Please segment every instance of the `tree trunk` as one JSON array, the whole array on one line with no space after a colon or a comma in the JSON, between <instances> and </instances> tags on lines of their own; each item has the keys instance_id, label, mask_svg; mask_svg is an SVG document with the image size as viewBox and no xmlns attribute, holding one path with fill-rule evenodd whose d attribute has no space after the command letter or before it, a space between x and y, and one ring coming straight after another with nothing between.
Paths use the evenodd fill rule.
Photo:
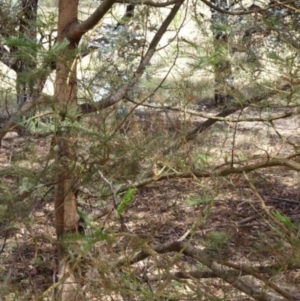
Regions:
<instances>
[{"instance_id":1,"label":"tree trunk","mask_svg":"<svg viewBox=\"0 0 300 301\"><path fill-rule=\"evenodd\" d=\"M68 128L70 128L70 123L74 121L77 104L76 100L77 94L76 61L76 51L80 38L72 40L68 39L68 45L60 54L56 66L55 97L56 102L55 107L55 114L57 121L57 131L53 141L56 143L57 182L55 192L55 222L57 237L61 242L64 234L69 234L76 233L78 229L77 202L75 191L75 182L76 176L74 167L76 160L76 147L74 144L75 139L74 134L64 127L64 122L68 120ZM81 287L77 282L74 272L71 268L71 264L67 259L66 252L60 243L58 250L58 272L58 276L62 277L68 273L68 277L61 284L56 295L56 300L71 301L78 300L82 300ZM78 0L59 0L58 32L57 43L65 42L67 38L65 35L66 29L70 24L77 23L77 18Z\"/></svg>"},{"instance_id":2,"label":"tree trunk","mask_svg":"<svg viewBox=\"0 0 300 301\"><path fill-rule=\"evenodd\" d=\"M215 76L214 95L215 105L224 104L225 102L230 100L230 92L232 85L233 78L230 60L229 61L230 50L228 50L228 33L226 32L226 28L228 24L228 16L211 9L212 19L212 24L214 40L214 50L215 54L214 71ZM212 0L212 4L220 8L225 9L229 9L231 1L229 0Z\"/></svg>"},{"instance_id":3,"label":"tree trunk","mask_svg":"<svg viewBox=\"0 0 300 301\"><path fill-rule=\"evenodd\" d=\"M16 46L11 48L12 53L19 53L23 56L15 62L16 79L17 101L18 108L21 108L25 102L32 100L33 96L33 88L35 79L30 73L37 68L36 59L36 54L33 46L30 50L25 47L25 51ZM19 38L22 40L26 39L28 43L36 44L37 40L37 33L36 24L37 16L38 0L22 0L22 14L20 18L19 29ZM20 136L26 133L26 129L24 126L19 126L17 129ZM31 111L31 112L27 114L22 117L23 121L33 116L35 112Z\"/></svg>"}]
</instances>

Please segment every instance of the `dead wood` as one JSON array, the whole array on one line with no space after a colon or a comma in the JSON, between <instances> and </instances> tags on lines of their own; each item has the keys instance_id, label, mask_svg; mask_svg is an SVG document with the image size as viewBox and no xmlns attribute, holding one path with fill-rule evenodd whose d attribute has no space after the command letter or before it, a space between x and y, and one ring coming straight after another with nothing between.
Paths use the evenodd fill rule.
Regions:
<instances>
[{"instance_id":1,"label":"dead wood","mask_svg":"<svg viewBox=\"0 0 300 301\"><path fill-rule=\"evenodd\" d=\"M137 253L131 258L123 257L119 259L117 263L117 268L125 264L133 264L145 259L151 256L156 253L163 254L173 252L180 253L186 256L191 257L201 262L205 266L211 270L215 275L239 290L256 300L263 301L278 301L291 300L295 301L299 300L299 299L280 289L273 283L270 286L270 281L266 281L265 284L272 287L278 293L285 296L284 298L280 297L276 297L272 294L265 292L265 288L261 289L253 286L248 285L247 283L240 279L240 275L237 275L227 268L222 264L218 263L215 259L207 255L204 251L194 247L184 242L178 241L173 241L157 246L152 246L141 251ZM255 274L256 277L257 275L253 272L251 275ZM262 277L259 278L262 280Z\"/></svg>"}]
</instances>

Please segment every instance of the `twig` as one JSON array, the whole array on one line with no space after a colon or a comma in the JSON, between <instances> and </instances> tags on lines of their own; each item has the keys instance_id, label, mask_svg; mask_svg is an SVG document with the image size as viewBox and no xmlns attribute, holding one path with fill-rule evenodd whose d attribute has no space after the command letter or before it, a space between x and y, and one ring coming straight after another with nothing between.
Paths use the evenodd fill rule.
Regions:
<instances>
[{"instance_id":1,"label":"twig","mask_svg":"<svg viewBox=\"0 0 300 301\"><path fill-rule=\"evenodd\" d=\"M113 186L112 182L109 181L99 169L98 172L100 176L110 188L111 191L113 196L113 205L115 210L117 210L118 204L121 202L118 199L117 193ZM124 219L122 214L119 214L119 218L121 226L121 230L124 231L125 231L126 228Z\"/></svg>"},{"instance_id":2,"label":"twig","mask_svg":"<svg viewBox=\"0 0 300 301\"><path fill-rule=\"evenodd\" d=\"M187 230L178 240L179 241L184 241L187 236L191 233L191 230Z\"/></svg>"},{"instance_id":3,"label":"twig","mask_svg":"<svg viewBox=\"0 0 300 301\"><path fill-rule=\"evenodd\" d=\"M235 146L236 140L236 136L238 123L235 123L234 127L233 136L232 144L231 155L231 167L233 167L234 163ZM238 120L239 120L242 114L244 109L241 109L238 116Z\"/></svg>"},{"instance_id":4,"label":"twig","mask_svg":"<svg viewBox=\"0 0 300 301\"><path fill-rule=\"evenodd\" d=\"M281 201L289 203L296 204L300 205L300 202L298 201L288 199L284 198L274 197L270 197L270 200Z\"/></svg>"},{"instance_id":5,"label":"twig","mask_svg":"<svg viewBox=\"0 0 300 301\"><path fill-rule=\"evenodd\" d=\"M257 219L258 216L256 214L251 216L250 216L243 219L238 222L238 225L241 225L249 223L249 222L254 220Z\"/></svg>"},{"instance_id":6,"label":"twig","mask_svg":"<svg viewBox=\"0 0 300 301\"><path fill-rule=\"evenodd\" d=\"M112 193L113 197L113 203L116 210L117 208L118 203L117 196L117 195L112 183L112 182L109 181L99 169L98 172L101 178L109 187Z\"/></svg>"}]
</instances>

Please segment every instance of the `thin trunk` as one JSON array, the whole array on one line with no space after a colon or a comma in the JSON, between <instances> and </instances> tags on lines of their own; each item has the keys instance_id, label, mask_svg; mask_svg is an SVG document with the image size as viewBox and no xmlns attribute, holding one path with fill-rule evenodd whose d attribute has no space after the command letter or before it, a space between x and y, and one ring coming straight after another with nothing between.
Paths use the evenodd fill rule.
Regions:
<instances>
[{"instance_id":1,"label":"thin trunk","mask_svg":"<svg viewBox=\"0 0 300 301\"><path fill-rule=\"evenodd\" d=\"M56 223L57 237L59 238L66 232L74 232L77 228L77 218L75 218L74 209L76 213L77 204L73 186L74 169L74 165L76 161L72 136L67 130L63 128L63 122L67 119L72 122L72 113L76 112L77 104L76 98L77 94L76 64L75 62L76 56L75 51L80 40L70 41L68 47L62 51L56 65L55 99L57 100L55 111L58 128L55 139L57 147L57 164L59 168L55 198ZM57 43L63 42L65 38L64 33L64 29L70 24L77 21L77 14L78 0L69 1L67 0L59 0L58 34Z\"/></svg>"},{"instance_id":2,"label":"thin trunk","mask_svg":"<svg viewBox=\"0 0 300 301\"><path fill-rule=\"evenodd\" d=\"M231 65L229 57L230 51L228 48L228 33L226 32L226 28L228 25L228 17L226 14L220 13L214 10L211 10L212 16L212 24L214 40L215 61L214 66L215 81L214 88L214 99L216 105L225 103L225 102L231 100L230 93L233 79ZM212 0L213 4L223 9L229 9L231 0Z\"/></svg>"},{"instance_id":3,"label":"thin trunk","mask_svg":"<svg viewBox=\"0 0 300 301\"><path fill-rule=\"evenodd\" d=\"M33 93L34 79L30 73L37 68L36 59L36 54L34 48L30 49L30 52L22 53L23 50L18 47L12 47L11 52L17 54L21 53L22 57L15 62L16 79L17 101L18 108L22 107L26 101L31 101L33 97ZM36 33L37 35L36 27L38 0L22 0L22 14L20 19L19 30L19 37L22 41L24 39L29 40L33 43L37 42ZM20 126L17 129L22 136L26 131L24 127ZM33 112L22 117L25 120L31 117L35 113Z\"/></svg>"},{"instance_id":4,"label":"thin trunk","mask_svg":"<svg viewBox=\"0 0 300 301\"><path fill-rule=\"evenodd\" d=\"M57 101L55 111L58 129L54 140L56 144L57 156L56 160L57 166L57 182L55 192L55 223L58 240L62 240L64 234L69 234L76 233L78 229L77 202L75 191L76 177L74 165L76 164L76 147L74 134L65 128L62 123L67 119L70 123L75 116L70 116L76 111L77 105L76 101L77 91L76 66L76 49L80 39L75 40L69 40L67 48L62 51L56 64L55 100ZM82 299L81 288L77 281L74 273L70 267L71 265L66 258L66 252L61 244L58 250L59 277L69 274L68 278L59 286L56 296L56 300L71 301ZM60 0L59 5L58 28L58 35L57 42L61 43L65 41L65 30L70 24L77 23L77 18L78 0Z\"/></svg>"},{"instance_id":5,"label":"thin trunk","mask_svg":"<svg viewBox=\"0 0 300 301\"><path fill-rule=\"evenodd\" d=\"M17 80L17 103L20 108L26 101L30 100L31 96L33 92L33 85L34 79L30 76L30 72L36 68L36 55L33 48L31 53L26 57L23 58L18 61ZM36 43L37 39L36 34L37 34L36 25L37 16L38 0L22 0L22 15L20 20L19 33L21 40L25 38L29 40L33 43Z\"/></svg>"}]
</instances>

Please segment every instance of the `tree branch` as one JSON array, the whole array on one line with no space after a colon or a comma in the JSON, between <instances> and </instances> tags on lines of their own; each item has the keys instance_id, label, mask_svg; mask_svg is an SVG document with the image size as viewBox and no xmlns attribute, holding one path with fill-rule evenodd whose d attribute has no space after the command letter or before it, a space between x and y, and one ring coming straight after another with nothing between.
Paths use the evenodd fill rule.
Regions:
<instances>
[{"instance_id":1,"label":"tree branch","mask_svg":"<svg viewBox=\"0 0 300 301\"><path fill-rule=\"evenodd\" d=\"M76 39L80 39L82 36L84 34L89 30L93 28L105 15L108 11L113 5L117 1L113 0L104 0L98 7L90 17L81 23L74 23L69 26L68 31L65 36L70 40Z\"/></svg>"},{"instance_id":2,"label":"tree branch","mask_svg":"<svg viewBox=\"0 0 300 301\"><path fill-rule=\"evenodd\" d=\"M166 7L172 5L173 5L180 2L182 0L174 0L163 2L155 2L151 0L129 0L125 1L121 0L117 0L116 3L120 3L122 4L127 3L125 4L142 5L146 5L154 7Z\"/></svg>"},{"instance_id":3,"label":"tree branch","mask_svg":"<svg viewBox=\"0 0 300 301\"><path fill-rule=\"evenodd\" d=\"M143 103L141 104L138 102L131 100L129 101L135 105L157 110L154 114L165 113L167 111L171 111L188 115L201 117L206 119L210 119L218 121L235 123L244 122L268 122L286 118L294 116L300 114L300 109L290 111L272 116L268 117L246 117L234 118L218 117L217 115L213 115L209 113L204 113L200 111L190 110L182 107L172 106L165 105L167 106L162 106ZM143 115L151 118L152 112L143 111L142 113ZM138 115L138 111L136 114Z\"/></svg>"},{"instance_id":4,"label":"tree branch","mask_svg":"<svg viewBox=\"0 0 300 301\"><path fill-rule=\"evenodd\" d=\"M189 141L195 138L197 134L201 133L209 127L218 121L218 118L223 118L232 114L247 107L252 104L257 103L265 99L275 95L279 93L280 92L289 90L291 88L290 84L286 84L279 88L280 89L275 89L249 99L240 105L239 105L235 107L226 109L216 115L217 119L211 119L207 120L199 125L191 131L185 136L185 141Z\"/></svg>"},{"instance_id":5,"label":"tree branch","mask_svg":"<svg viewBox=\"0 0 300 301\"><path fill-rule=\"evenodd\" d=\"M220 8L209 1L207 0L201 0L201 1L212 9L220 13L230 15L246 15L254 13L262 13L272 7L278 6L278 4L276 4L270 5L265 8L262 8L257 5L251 5L250 8L250 9L243 10L241 11L237 11L233 12L225 9ZM251 7L253 7L255 8L251 8Z\"/></svg>"},{"instance_id":6,"label":"tree branch","mask_svg":"<svg viewBox=\"0 0 300 301\"><path fill-rule=\"evenodd\" d=\"M243 166L237 167L226 167L222 168L216 167L209 171L205 171L196 169L186 172L168 172L145 179L129 184L124 185L118 189L118 193L126 191L130 188L138 188L143 187L151 183L168 179L181 178L196 178L223 177L235 174L242 174L243 172L248 173L254 171L258 169L283 166L296 171L300 171L300 163L290 159L296 157L300 156L297 153L296 156L294 154L287 157L269 158L259 162L247 165L246 166L247 162L243 162Z\"/></svg>"},{"instance_id":7,"label":"tree branch","mask_svg":"<svg viewBox=\"0 0 300 301\"><path fill-rule=\"evenodd\" d=\"M165 155L177 149L187 142L195 138L199 134L203 132L207 129L212 125L219 121L220 118L226 117L240 110L244 109L252 104L258 103L265 99L278 94L281 92L287 91L291 89L291 84L284 84L274 89L248 99L242 103L234 107L225 109L221 112L214 117L216 118L211 118L201 123L192 130L185 135L184 139L176 143L164 151Z\"/></svg>"},{"instance_id":8,"label":"tree branch","mask_svg":"<svg viewBox=\"0 0 300 301\"><path fill-rule=\"evenodd\" d=\"M112 95L98 102L90 103L86 103L79 106L79 110L80 114L84 114L94 112L97 110L101 110L110 106L116 103L124 97L127 91L131 88L138 82L142 75L147 65L148 65L154 54L157 46L170 24L176 15L181 6L185 0L180 0L175 4L157 32L153 38L149 46L147 51L130 82L124 85Z\"/></svg>"}]
</instances>

